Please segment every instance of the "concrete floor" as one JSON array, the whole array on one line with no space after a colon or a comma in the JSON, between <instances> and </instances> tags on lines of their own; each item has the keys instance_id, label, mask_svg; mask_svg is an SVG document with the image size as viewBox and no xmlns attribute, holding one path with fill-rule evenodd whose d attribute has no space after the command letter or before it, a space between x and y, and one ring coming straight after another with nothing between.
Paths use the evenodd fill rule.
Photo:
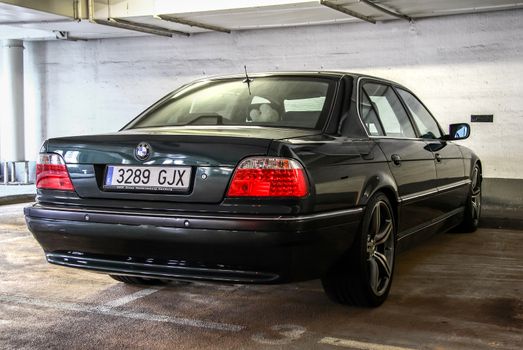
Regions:
<instances>
[{"instance_id":1,"label":"concrete floor","mask_svg":"<svg viewBox=\"0 0 523 350\"><path fill-rule=\"evenodd\" d=\"M482 229L473 234L440 234L400 256L389 301L378 309L363 309L339 306L330 302L323 293L319 281L275 286L254 286L172 283L160 288L128 286L101 275L46 264L40 248L25 227L22 212L23 205L0 206L0 349L128 349L339 349L343 348L380 350L425 349L522 349L523 339L523 231Z\"/></svg>"}]
</instances>

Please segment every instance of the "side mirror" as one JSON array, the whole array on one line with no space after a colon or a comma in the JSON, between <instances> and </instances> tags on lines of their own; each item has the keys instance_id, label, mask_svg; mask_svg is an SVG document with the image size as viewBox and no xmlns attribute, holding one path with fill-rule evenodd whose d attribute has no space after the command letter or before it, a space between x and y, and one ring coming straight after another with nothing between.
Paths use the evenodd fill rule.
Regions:
<instances>
[{"instance_id":1,"label":"side mirror","mask_svg":"<svg viewBox=\"0 0 523 350\"><path fill-rule=\"evenodd\" d=\"M468 138L470 135L470 125L466 123L459 123L457 124L453 124L449 125L449 134L444 136L445 141L446 140L462 140Z\"/></svg>"}]
</instances>

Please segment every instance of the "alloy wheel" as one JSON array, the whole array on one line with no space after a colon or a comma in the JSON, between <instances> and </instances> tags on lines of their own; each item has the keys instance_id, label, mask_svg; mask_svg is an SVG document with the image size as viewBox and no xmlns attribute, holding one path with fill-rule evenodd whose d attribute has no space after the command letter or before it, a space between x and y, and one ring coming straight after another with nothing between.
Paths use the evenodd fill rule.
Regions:
<instances>
[{"instance_id":1,"label":"alloy wheel","mask_svg":"<svg viewBox=\"0 0 523 350\"><path fill-rule=\"evenodd\" d=\"M472 177L471 190L472 188L471 198L472 220L479 220L481 211L481 176L479 168L476 166L473 171Z\"/></svg>"},{"instance_id":2,"label":"alloy wheel","mask_svg":"<svg viewBox=\"0 0 523 350\"><path fill-rule=\"evenodd\" d=\"M391 280L394 260L394 223L391 209L386 202L380 200L374 206L372 210L371 218L367 236L367 261L369 265L369 279L370 285L375 295L379 296L385 293Z\"/></svg>"}]
</instances>

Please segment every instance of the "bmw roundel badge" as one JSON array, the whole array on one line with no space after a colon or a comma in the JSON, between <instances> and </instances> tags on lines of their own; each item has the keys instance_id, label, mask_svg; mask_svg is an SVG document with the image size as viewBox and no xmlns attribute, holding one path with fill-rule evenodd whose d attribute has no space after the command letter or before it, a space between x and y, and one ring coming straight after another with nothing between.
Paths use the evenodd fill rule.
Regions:
<instances>
[{"instance_id":1,"label":"bmw roundel badge","mask_svg":"<svg viewBox=\"0 0 523 350\"><path fill-rule=\"evenodd\" d=\"M146 160L150 157L152 149L150 145L148 143L142 142L140 143L139 143L135 150L135 156L137 160L144 161Z\"/></svg>"}]
</instances>

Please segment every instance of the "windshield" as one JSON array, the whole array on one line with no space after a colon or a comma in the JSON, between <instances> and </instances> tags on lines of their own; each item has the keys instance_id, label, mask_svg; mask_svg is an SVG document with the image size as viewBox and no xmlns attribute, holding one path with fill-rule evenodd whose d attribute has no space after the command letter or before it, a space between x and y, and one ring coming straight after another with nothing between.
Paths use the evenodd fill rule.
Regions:
<instances>
[{"instance_id":1,"label":"windshield","mask_svg":"<svg viewBox=\"0 0 523 350\"><path fill-rule=\"evenodd\" d=\"M125 129L167 126L196 125L239 125L289 127L319 129L323 127L329 111L334 87L334 81L320 78L288 77L266 77L258 78L228 80L200 82L192 85L167 97L142 116L130 123Z\"/></svg>"}]
</instances>

